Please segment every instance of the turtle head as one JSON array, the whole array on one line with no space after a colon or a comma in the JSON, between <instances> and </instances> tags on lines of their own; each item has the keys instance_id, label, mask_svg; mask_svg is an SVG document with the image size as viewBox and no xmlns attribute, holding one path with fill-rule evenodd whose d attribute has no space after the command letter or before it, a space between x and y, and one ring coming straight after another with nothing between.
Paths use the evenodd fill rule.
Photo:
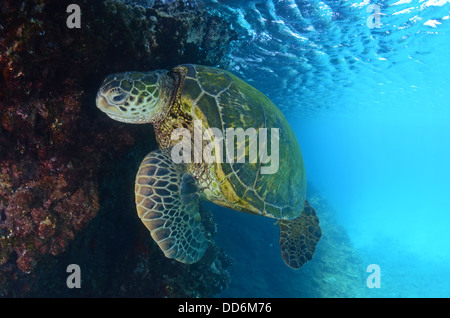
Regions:
<instances>
[{"instance_id":1,"label":"turtle head","mask_svg":"<svg viewBox=\"0 0 450 318\"><path fill-rule=\"evenodd\" d=\"M167 71L159 70L145 73L137 72L128 72L109 75L104 81L97 94L96 103L97 107L104 112L111 118L120 122L140 124L157 122L164 112L172 98L174 87L173 79L167 75Z\"/></svg>"}]
</instances>

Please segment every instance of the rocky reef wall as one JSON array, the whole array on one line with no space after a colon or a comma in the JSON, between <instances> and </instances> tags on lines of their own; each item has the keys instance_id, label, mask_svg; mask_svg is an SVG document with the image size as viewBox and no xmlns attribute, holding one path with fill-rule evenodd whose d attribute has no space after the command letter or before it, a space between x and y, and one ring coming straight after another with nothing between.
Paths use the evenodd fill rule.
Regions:
<instances>
[{"instance_id":1,"label":"rocky reef wall","mask_svg":"<svg viewBox=\"0 0 450 318\"><path fill-rule=\"evenodd\" d=\"M194 63L226 66L226 49L236 35L225 20L200 8L181 1L157 1L146 7L123 1L81 1L81 28L67 28L67 6L75 1L57 0L4 0L0 10L0 296L212 296L227 286L228 277L227 268L231 261L217 246L212 246L203 261L193 266L175 263L164 258L136 217L133 200L134 177L141 159L156 146L151 127L124 125L111 121L95 108L95 94L104 77L112 73L130 70L148 70L171 67L181 63ZM66 285L66 266L71 263L79 263L83 274L83 289L69 290ZM209 228L214 229L212 221L206 216Z\"/></svg>"}]
</instances>

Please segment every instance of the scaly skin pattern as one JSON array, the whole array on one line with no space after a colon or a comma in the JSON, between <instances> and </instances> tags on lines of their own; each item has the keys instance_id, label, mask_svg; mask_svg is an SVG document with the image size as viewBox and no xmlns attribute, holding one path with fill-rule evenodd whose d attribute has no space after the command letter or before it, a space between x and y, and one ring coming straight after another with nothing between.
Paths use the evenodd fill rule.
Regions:
<instances>
[{"instance_id":1,"label":"scaly skin pattern","mask_svg":"<svg viewBox=\"0 0 450 318\"><path fill-rule=\"evenodd\" d=\"M152 123L161 150L151 152L144 160L138 172L136 182L136 202L139 215L166 256L187 263L194 263L203 256L206 240L201 231L193 232L198 224L198 202L188 196L197 196L222 206L252 214L259 214L280 220L280 245L283 258L289 267L298 268L311 259L321 235L318 219L313 209L306 204L306 178L302 156L298 142L284 115L265 95L227 71L205 66L187 64L178 66L170 71L157 71L145 73L131 72L113 75L106 79L97 96L97 106L113 119L128 123ZM209 149L212 161L206 161L204 149ZM251 148L255 151L259 152L250 159ZM217 149L214 140L222 144ZM237 137L237 130L241 131L241 137ZM233 139L228 137L231 128ZM183 167L179 172L176 167Z\"/></svg>"},{"instance_id":2,"label":"scaly skin pattern","mask_svg":"<svg viewBox=\"0 0 450 318\"><path fill-rule=\"evenodd\" d=\"M224 135L227 128L241 128L245 131L249 128L254 128L257 132L262 128L279 130L279 170L273 174L260 174L262 162L252 163L248 160L249 145L245 145L246 163L236 163L238 157L234 154L235 163L229 163L225 160L212 163L195 163L193 159L189 166L189 171L197 180L202 197L214 203L240 211L258 214L279 219L292 219L300 215L303 210L306 193L306 179L301 152L296 138L283 114L265 95L227 71L205 66L187 64L178 66L170 71L155 71L146 73L132 72L109 75L98 92L97 101L98 106L113 119L128 123L153 123L157 140L161 148L166 148L176 145L180 140L172 140L171 136L175 129L184 128L189 130L190 136L194 136L194 121L202 121L201 131L205 132L210 128L218 128ZM202 149L212 142L214 136L208 133ZM269 152L271 148L268 137L265 145ZM239 148L238 141L234 141L235 149ZM191 149L195 151L193 143Z\"/></svg>"},{"instance_id":3,"label":"scaly skin pattern","mask_svg":"<svg viewBox=\"0 0 450 318\"><path fill-rule=\"evenodd\" d=\"M105 113L113 119L121 122L139 124L143 124L155 121L158 122L161 118L165 117L165 110L173 98L172 91L176 83L170 77L166 76L167 71L155 71L146 73L136 72L128 72L110 75L104 81L97 95L97 102ZM161 92L164 94L160 97Z\"/></svg>"}]
</instances>

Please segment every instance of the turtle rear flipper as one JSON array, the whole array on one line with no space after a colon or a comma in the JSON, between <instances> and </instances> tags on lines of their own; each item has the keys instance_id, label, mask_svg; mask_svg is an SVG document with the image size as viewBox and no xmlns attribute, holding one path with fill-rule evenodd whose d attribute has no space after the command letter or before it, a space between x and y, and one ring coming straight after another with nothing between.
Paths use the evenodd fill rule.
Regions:
<instances>
[{"instance_id":1,"label":"turtle rear flipper","mask_svg":"<svg viewBox=\"0 0 450 318\"><path fill-rule=\"evenodd\" d=\"M171 154L171 148L151 152L143 160L137 174L135 188L136 204L138 215L150 232L152 237L164 253L166 257L175 259L181 262L189 264L197 262L203 255L207 247L207 243L199 212L199 195L195 179L187 172L185 164L177 164L172 161Z\"/></svg>"},{"instance_id":2,"label":"turtle rear flipper","mask_svg":"<svg viewBox=\"0 0 450 318\"><path fill-rule=\"evenodd\" d=\"M305 206L301 215L292 220L279 220L280 232L280 245L282 257L287 265L292 268L298 269L313 258L316 246L322 235L317 216L315 211L305 200Z\"/></svg>"}]
</instances>

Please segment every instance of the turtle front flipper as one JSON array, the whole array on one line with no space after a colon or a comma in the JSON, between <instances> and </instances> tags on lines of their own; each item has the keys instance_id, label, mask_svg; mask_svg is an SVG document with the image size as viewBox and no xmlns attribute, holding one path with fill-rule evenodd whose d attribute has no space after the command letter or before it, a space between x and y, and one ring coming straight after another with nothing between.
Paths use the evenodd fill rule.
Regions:
<instances>
[{"instance_id":1,"label":"turtle front flipper","mask_svg":"<svg viewBox=\"0 0 450 318\"><path fill-rule=\"evenodd\" d=\"M199 207L199 196L196 181L187 171L186 165L182 163L177 164L172 161L171 154L171 148L151 152L143 159L136 177L135 196L138 215L150 232L152 237L164 253L167 258L172 258L183 263L191 264L197 262L203 255L207 246L207 241L203 227L200 220Z\"/></svg>"},{"instance_id":2,"label":"turtle front flipper","mask_svg":"<svg viewBox=\"0 0 450 318\"><path fill-rule=\"evenodd\" d=\"M293 220L279 220L280 232L280 245L282 257L287 265L292 268L298 269L313 258L317 243L320 239L322 234L316 214L315 210L305 201L305 206L301 215Z\"/></svg>"}]
</instances>

